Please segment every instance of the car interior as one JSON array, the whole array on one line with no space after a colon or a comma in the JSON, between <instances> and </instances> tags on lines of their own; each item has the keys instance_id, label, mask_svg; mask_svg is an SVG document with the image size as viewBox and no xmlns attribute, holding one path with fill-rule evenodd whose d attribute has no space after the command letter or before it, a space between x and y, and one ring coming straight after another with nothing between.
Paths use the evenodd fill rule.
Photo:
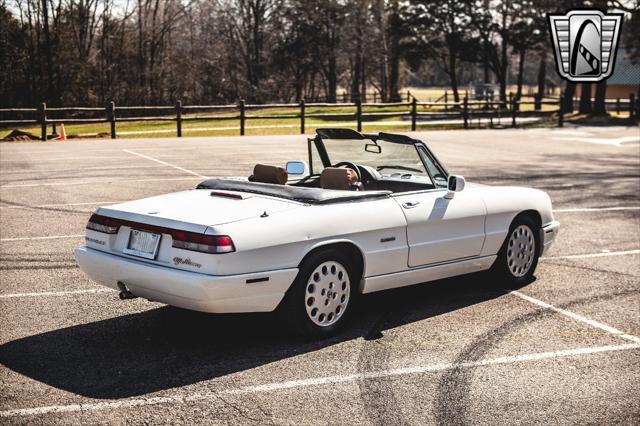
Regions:
<instances>
[{"instance_id":1,"label":"car interior","mask_svg":"<svg viewBox=\"0 0 640 426\"><path fill-rule=\"evenodd\" d=\"M430 189L446 186L447 172L424 144L407 136L383 133L375 134L364 134L348 129L318 129L315 137L308 140L310 164L312 161L311 151L315 149L320 158L315 161L321 162L321 170L315 173L312 166L309 174L290 175L285 168L272 165L257 164L249 178L252 182L310 188L350 191L387 191L393 193ZM353 142L354 146L361 142L366 153L382 154L382 141L387 144L415 147L416 151L412 151L416 161L419 157L424 165L424 170L418 170L400 162L393 165L394 161L390 159L391 164L374 167L349 161L341 161L334 164L330 160L326 143L332 140L344 141L349 145ZM320 164L316 163L316 170Z\"/></svg>"}]
</instances>

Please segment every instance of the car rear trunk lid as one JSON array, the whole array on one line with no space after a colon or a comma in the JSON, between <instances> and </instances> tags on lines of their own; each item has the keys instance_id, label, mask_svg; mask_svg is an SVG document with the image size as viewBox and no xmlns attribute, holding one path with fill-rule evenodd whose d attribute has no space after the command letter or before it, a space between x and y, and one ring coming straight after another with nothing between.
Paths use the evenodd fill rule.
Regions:
<instances>
[{"instance_id":1,"label":"car rear trunk lid","mask_svg":"<svg viewBox=\"0 0 640 426\"><path fill-rule=\"evenodd\" d=\"M88 247L135 259L180 269L206 273L216 273L208 267L207 258L218 254L203 253L172 247L172 237L170 233L161 231L154 231L154 227L204 234L212 226L258 217L266 212L270 215L282 211L300 207L300 203L263 196L238 192L203 189L197 189L169 194L102 207L95 211L97 215L118 219L123 221L116 234L111 235L87 229L86 243ZM132 229L162 234L154 257L135 256L128 248Z\"/></svg>"}]
</instances>

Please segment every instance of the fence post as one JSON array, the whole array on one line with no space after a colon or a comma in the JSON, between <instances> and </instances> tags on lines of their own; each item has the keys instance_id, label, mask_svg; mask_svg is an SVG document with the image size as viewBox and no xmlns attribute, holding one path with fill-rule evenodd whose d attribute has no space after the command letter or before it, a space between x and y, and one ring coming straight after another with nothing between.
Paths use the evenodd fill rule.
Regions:
<instances>
[{"instance_id":1,"label":"fence post","mask_svg":"<svg viewBox=\"0 0 640 426\"><path fill-rule=\"evenodd\" d=\"M176 103L175 107L176 111L176 123L177 137L182 137L182 104L180 100L179 99Z\"/></svg>"},{"instance_id":2,"label":"fence post","mask_svg":"<svg viewBox=\"0 0 640 426\"><path fill-rule=\"evenodd\" d=\"M245 135L245 123L246 119L245 112L245 103L244 99L240 99L239 103L240 123L240 135Z\"/></svg>"},{"instance_id":3,"label":"fence post","mask_svg":"<svg viewBox=\"0 0 640 426\"><path fill-rule=\"evenodd\" d=\"M416 131L417 111L417 101L415 97L414 97L411 102L411 129L412 131Z\"/></svg>"},{"instance_id":4,"label":"fence post","mask_svg":"<svg viewBox=\"0 0 640 426\"><path fill-rule=\"evenodd\" d=\"M46 107L46 103L41 103L39 110L39 118L41 126L41 140L43 141L47 141L47 126Z\"/></svg>"},{"instance_id":5,"label":"fence post","mask_svg":"<svg viewBox=\"0 0 640 426\"><path fill-rule=\"evenodd\" d=\"M631 124L634 122L634 118L637 113L636 108L635 96L632 92L629 95L629 120Z\"/></svg>"},{"instance_id":6,"label":"fence post","mask_svg":"<svg viewBox=\"0 0 640 426\"><path fill-rule=\"evenodd\" d=\"M564 119L564 94L561 94L559 100L558 108L559 113L558 124L559 127L563 127Z\"/></svg>"},{"instance_id":7,"label":"fence post","mask_svg":"<svg viewBox=\"0 0 640 426\"><path fill-rule=\"evenodd\" d=\"M407 101L408 103L411 99L411 94L409 90L407 90Z\"/></svg>"},{"instance_id":8,"label":"fence post","mask_svg":"<svg viewBox=\"0 0 640 426\"><path fill-rule=\"evenodd\" d=\"M304 99L300 99L300 133L303 134L305 133L305 108L306 108Z\"/></svg>"},{"instance_id":9,"label":"fence post","mask_svg":"<svg viewBox=\"0 0 640 426\"><path fill-rule=\"evenodd\" d=\"M362 103L360 97L358 97L356 102L356 106L357 110L356 109L357 127L357 131L360 132L362 131Z\"/></svg>"},{"instance_id":10,"label":"fence post","mask_svg":"<svg viewBox=\"0 0 640 426\"><path fill-rule=\"evenodd\" d=\"M373 94L374 98L373 102L376 103L377 103L377 92L374 92Z\"/></svg>"},{"instance_id":11,"label":"fence post","mask_svg":"<svg viewBox=\"0 0 640 426\"><path fill-rule=\"evenodd\" d=\"M444 98L445 104L445 111L448 111L448 92L449 91L445 90Z\"/></svg>"},{"instance_id":12,"label":"fence post","mask_svg":"<svg viewBox=\"0 0 640 426\"><path fill-rule=\"evenodd\" d=\"M115 103L116 102L112 101L108 104L108 110L107 112L108 120L110 123L110 135L111 139L116 139L116 126L115 107Z\"/></svg>"},{"instance_id":13,"label":"fence post","mask_svg":"<svg viewBox=\"0 0 640 426\"><path fill-rule=\"evenodd\" d=\"M512 96L512 127L515 128L516 126L516 118L518 110L518 106L519 102L517 98L518 97Z\"/></svg>"},{"instance_id":14,"label":"fence post","mask_svg":"<svg viewBox=\"0 0 640 426\"><path fill-rule=\"evenodd\" d=\"M463 115L464 125L464 129L468 129L468 119L469 115L468 106L468 98L466 95L463 100Z\"/></svg>"},{"instance_id":15,"label":"fence post","mask_svg":"<svg viewBox=\"0 0 640 426\"><path fill-rule=\"evenodd\" d=\"M619 115L620 115L620 100L619 96L616 100L616 114Z\"/></svg>"}]
</instances>

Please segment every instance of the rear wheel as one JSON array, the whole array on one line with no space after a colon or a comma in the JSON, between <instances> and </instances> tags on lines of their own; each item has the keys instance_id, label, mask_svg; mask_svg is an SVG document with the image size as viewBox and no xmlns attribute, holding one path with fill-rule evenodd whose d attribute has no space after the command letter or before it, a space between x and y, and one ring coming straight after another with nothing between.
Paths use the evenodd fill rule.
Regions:
<instances>
[{"instance_id":1,"label":"rear wheel","mask_svg":"<svg viewBox=\"0 0 640 426\"><path fill-rule=\"evenodd\" d=\"M280 311L281 319L287 327L296 334L308 338L320 338L328 336L336 332L344 323L350 310L354 293L352 283L357 281L347 257L337 250L327 249L312 254L302 262L297 278L283 300Z\"/></svg>"},{"instance_id":2,"label":"rear wheel","mask_svg":"<svg viewBox=\"0 0 640 426\"><path fill-rule=\"evenodd\" d=\"M524 284L530 281L536 268L540 251L539 228L531 218L527 216L518 216L511 225L506 239L492 268L494 275L503 283L514 285Z\"/></svg>"}]
</instances>

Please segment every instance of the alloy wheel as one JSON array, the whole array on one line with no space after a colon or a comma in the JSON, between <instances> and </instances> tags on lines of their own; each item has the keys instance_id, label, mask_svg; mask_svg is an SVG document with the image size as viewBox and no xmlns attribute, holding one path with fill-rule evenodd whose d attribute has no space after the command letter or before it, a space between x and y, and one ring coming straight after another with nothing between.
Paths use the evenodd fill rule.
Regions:
<instances>
[{"instance_id":1,"label":"alloy wheel","mask_svg":"<svg viewBox=\"0 0 640 426\"><path fill-rule=\"evenodd\" d=\"M305 305L308 316L314 324L324 327L329 326L336 323L345 312L350 299L350 283L349 276L346 269L339 263L335 261L327 261L322 263L311 273L306 286L305 293Z\"/></svg>"},{"instance_id":2,"label":"alloy wheel","mask_svg":"<svg viewBox=\"0 0 640 426\"><path fill-rule=\"evenodd\" d=\"M526 225L520 225L512 231L509 239L507 249L507 265L510 272L513 276L519 278L525 276L529 271L533 263L535 256L535 240L532 230Z\"/></svg>"}]
</instances>

